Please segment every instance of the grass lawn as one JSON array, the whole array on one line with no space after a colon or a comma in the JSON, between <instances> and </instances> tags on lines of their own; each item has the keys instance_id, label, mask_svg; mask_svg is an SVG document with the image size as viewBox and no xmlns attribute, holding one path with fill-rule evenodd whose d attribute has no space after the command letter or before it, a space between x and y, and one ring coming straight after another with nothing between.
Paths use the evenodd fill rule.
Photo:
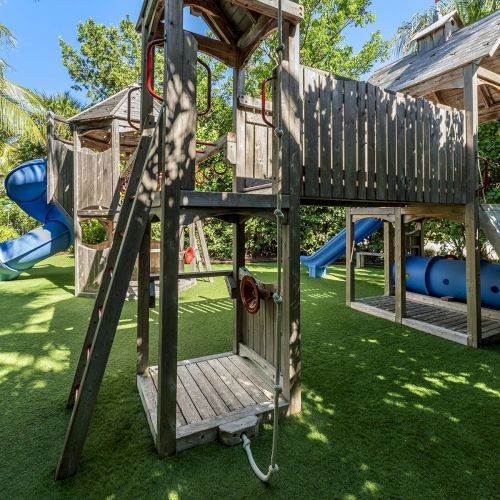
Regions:
<instances>
[{"instance_id":1,"label":"grass lawn","mask_svg":"<svg viewBox=\"0 0 500 500\"><path fill-rule=\"evenodd\" d=\"M73 259L68 256L58 256L44 262L14 282L0 282L0 497L6 499L29 498L257 498L263 495L279 498L345 498L494 499L500 493L500 346L474 350L344 308L344 269L332 266L327 280L312 280L302 275L302 331L303 413L285 420L280 427L279 463L282 468L270 486L263 485L251 473L243 450L213 443L187 451L162 461L158 460L135 385L135 302L125 306L77 476L56 484L52 478L70 416L64 405L93 303L91 299L73 297ZM212 284L202 283L181 295L179 360L231 350L231 305L222 278ZM382 271L373 269L358 271L358 295L374 295L382 291ZM260 466L267 467L271 445L271 431L267 426L252 446ZM272 279L272 266L257 266L255 270ZM152 347L156 349L156 328L152 328ZM150 320L157 322L159 312L153 309Z\"/></svg>"}]
</instances>

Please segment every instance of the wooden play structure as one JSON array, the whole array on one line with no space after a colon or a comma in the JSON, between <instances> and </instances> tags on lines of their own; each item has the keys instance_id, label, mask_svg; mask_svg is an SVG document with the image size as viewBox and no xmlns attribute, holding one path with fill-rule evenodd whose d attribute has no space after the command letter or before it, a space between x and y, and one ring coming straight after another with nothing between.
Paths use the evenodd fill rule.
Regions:
<instances>
[{"instance_id":1,"label":"wooden play structure","mask_svg":"<svg viewBox=\"0 0 500 500\"><path fill-rule=\"evenodd\" d=\"M233 428L236 442L241 442L242 421L249 416L254 423L272 417L274 393L279 393L278 411L294 415L301 410L299 211L300 204L371 206L396 224L396 242L402 239L403 214L463 214L467 223L470 293L468 339L471 346L480 344L480 305L477 291L477 153L478 79L486 74L477 66L477 56L464 62L459 72L465 87L465 111L367 83L354 81L299 65L299 27L303 14L298 2L288 0L146 0L137 23L143 41L140 127L126 191L118 207L109 200L110 208L118 211L114 233L68 401L73 410L55 478L60 479L76 473L137 255L139 259L137 329L137 386L159 457L226 436ZM234 309L233 351L191 360L178 360L178 278L225 276ZM220 59L234 70L234 102L233 129L197 154L196 121L197 111L196 70L198 51ZM228 270L180 273L177 264L181 227L208 217L217 217L233 226L233 266ZM245 268L245 224L250 217L264 217L278 222L278 271L277 283L262 283ZM244 69L256 47L278 27L283 44L278 47L280 64L263 86L273 84L273 104L244 96ZM232 192L196 192L196 162L220 151L233 169ZM151 366L149 356L149 331L150 281L160 283L158 365ZM186 6L203 18L217 38L209 38L183 29L183 10ZM151 220L161 221L161 262L159 275L153 275L150 268ZM398 319L404 317L404 245L396 245ZM165 79L161 94L153 83L154 47L165 47ZM349 295L353 290L351 277L348 281ZM276 370L281 380L272 380Z\"/></svg>"},{"instance_id":2,"label":"wooden play structure","mask_svg":"<svg viewBox=\"0 0 500 500\"><path fill-rule=\"evenodd\" d=\"M140 86L131 85L122 91L66 120L52 115L48 116L48 201L59 204L74 221L75 296L95 296L100 284L114 234L114 230L124 188L130 174L130 168L140 137L138 130L140 121ZM212 270L202 223L198 221L180 228L180 266L183 261L185 248L184 240L186 231L194 258L190 260L191 270ZM86 242L83 235L83 227L87 222L98 223L104 225L106 237L103 242L92 244ZM151 251L151 264L153 273L159 274L159 244L153 240ZM64 140L56 131L62 124L73 133L73 141ZM186 278L179 282L181 290L195 283L192 278ZM153 116L158 117L160 106L156 104L153 111ZM135 286L130 286L129 295L134 296ZM132 283L136 280L137 271L132 274Z\"/></svg>"}]
</instances>

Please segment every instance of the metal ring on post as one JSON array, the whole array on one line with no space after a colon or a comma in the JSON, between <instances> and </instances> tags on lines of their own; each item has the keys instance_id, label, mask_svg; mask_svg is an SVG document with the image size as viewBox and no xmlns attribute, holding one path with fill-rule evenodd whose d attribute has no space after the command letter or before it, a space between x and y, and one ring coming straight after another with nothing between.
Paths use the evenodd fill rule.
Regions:
<instances>
[{"instance_id":1,"label":"metal ring on post","mask_svg":"<svg viewBox=\"0 0 500 500\"><path fill-rule=\"evenodd\" d=\"M260 292L256 280L252 277L246 274L242 279L240 285L240 293L244 308L250 314L256 314L260 309Z\"/></svg>"},{"instance_id":2,"label":"metal ring on post","mask_svg":"<svg viewBox=\"0 0 500 500\"><path fill-rule=\"evenodd\" d=\"M154 91L154 81L153 76L154 64L154 51L155 47L162 45L166 42L164 38L162 39L155 39L148 43L147 50L146 78L146 86L149 93L155 98L163 102L163 97L158 94Z\"/></svg>"}]
</instances>

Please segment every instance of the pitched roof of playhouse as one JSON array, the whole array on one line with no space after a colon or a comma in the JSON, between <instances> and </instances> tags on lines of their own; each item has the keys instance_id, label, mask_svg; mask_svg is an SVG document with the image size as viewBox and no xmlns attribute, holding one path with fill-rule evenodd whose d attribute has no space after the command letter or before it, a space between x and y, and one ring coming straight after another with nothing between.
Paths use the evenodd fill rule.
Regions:
<instances>
[{"instance_id":1,"label":"pitched roof of playhouse","mask_svg":"<svg viewBox=\"0 0 500 500\"><path fill-rule=\"evenodd\" d=\"M494 56L500 44L500 11L497 11L467 26L461 28L452 33L447 41L440 45L427 51L413 53L378 70L370 77L369 82L384 89L395 91L402 91L408 89L417 84L464 66L478 59ZM441 25L449 19L445 16L415 36L414 40L420 39L433 31L437 28L436 24ZM495 65L500 67L500 62L496 57Z\"/></svg>"},{"instance_id":2,"label":"pitched roof of playhouse","mask_svg":"<svg viewBox=\"0 0 500 500\"><path fill-rule=\"evenodd\" d=\"M131 111L130 116L133 121L139 121L140 115L140 86L137 84L132 84L117 93L102 101L88 108L69 119L70 123L74 124L93 121L91 122L105 121L113 119L127 120L128 110L128 94L131 89L138 89L131 94Z\"/></svg>"}]
</instances>

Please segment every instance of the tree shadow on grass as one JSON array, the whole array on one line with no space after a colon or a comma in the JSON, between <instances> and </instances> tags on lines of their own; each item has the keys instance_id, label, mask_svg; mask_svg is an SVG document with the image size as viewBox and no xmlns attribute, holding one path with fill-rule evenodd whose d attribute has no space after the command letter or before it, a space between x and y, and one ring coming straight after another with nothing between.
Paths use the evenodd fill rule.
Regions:
<instances>
[{"instance_id":1,"label":"tree shadow on grass","mask_svg":"<svg viewBox=\"0 0 500 500\"><path fill-rule=\"evenodd\" d=\"M279 462L282 468L269 488L252 476L241 447L225 448L215 442L161 461L157 458L135 384L135 302L126 302L77 476L61 483L53 483L52 476L62 445L70 414L64 406L93 302L69 297L66 290L52 285L64 275L71 284L71 270L45 280L34 275L32 281L18 282L9 288L0 285L0 312L6 319L0 330L1 470L0 486L6 498L45 497L125 498L162 497L201 498L254 498L260 495L282 498L473 498L494 498L499 487L494 472L499 456L500 349L495 347L476 351L345 308L341 271L334 270L334 279L311 280L302 274L302 342L303 410L300 415L285 420L280 426ZM211 284L201 284L180 297L179 359L190 358L231 349L231 302L227 297L222 278ZM271 430L266 427L251 448L262 467L268 461L271 444ZM156 355L158 310L151 311L151 343L153 363ZM375 283L359 283L360 294L380 291L379 277L371 277Z\"/></svg>"}]
</instances>

